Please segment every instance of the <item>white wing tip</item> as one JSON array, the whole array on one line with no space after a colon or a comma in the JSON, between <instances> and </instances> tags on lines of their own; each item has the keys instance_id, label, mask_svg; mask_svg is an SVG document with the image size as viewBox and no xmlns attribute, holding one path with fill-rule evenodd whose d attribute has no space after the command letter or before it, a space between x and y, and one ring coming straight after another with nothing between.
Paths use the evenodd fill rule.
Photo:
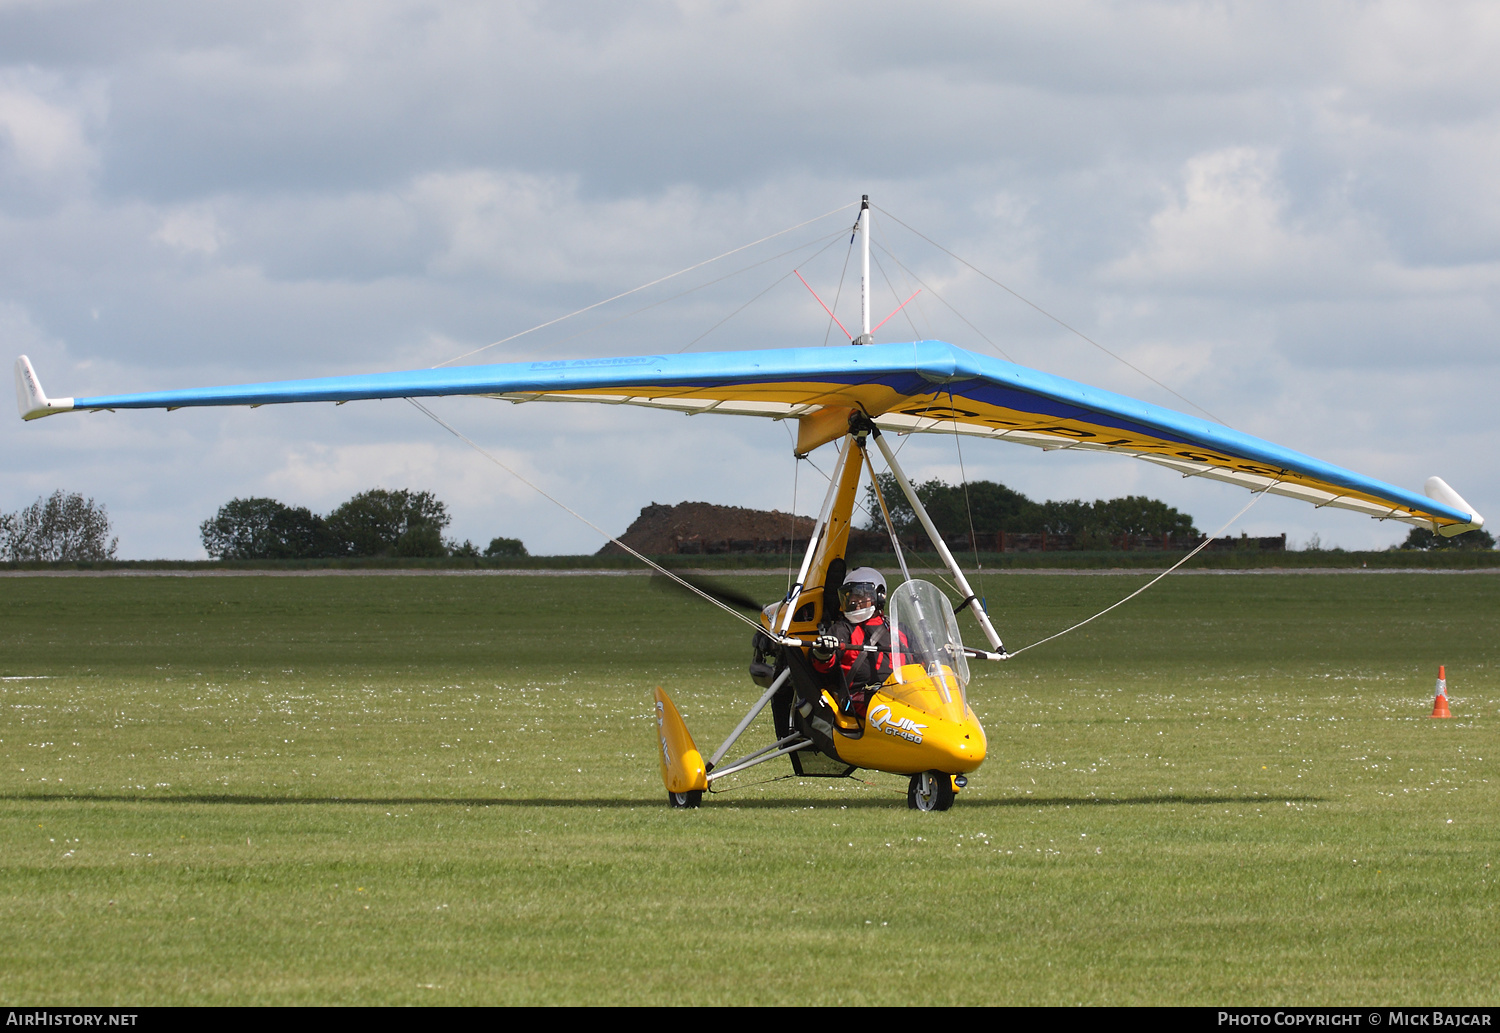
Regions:
<instances>
[{"instance_id":1,"label":"white wing tip","mask_svg":"<svg viewBox=\"0 0 1500 1033\"><path fill-rule=\"evenodd\" d=\"M1469 513L1470 518L1468 523L1443 525L1436 528L1437 532L1445 537L1449 537L1482 527L1485 519L1440 477L1434 476L1428 478L1424 485L1424 492L1429 498L1458 510Z\"/></svg>"},{"instance_id":2,"label":"white wing tip","mask_svg":"<svg viewBox=\"0 0 1500 1033\"><path fill-rule=\"evenodd\" d=\"M48 399L41 386L28 357L23 355L16 360L15 373L18 407L22 419L29 421L59 412L73 410L73 398Z\"/></svg>"}]
</instances>

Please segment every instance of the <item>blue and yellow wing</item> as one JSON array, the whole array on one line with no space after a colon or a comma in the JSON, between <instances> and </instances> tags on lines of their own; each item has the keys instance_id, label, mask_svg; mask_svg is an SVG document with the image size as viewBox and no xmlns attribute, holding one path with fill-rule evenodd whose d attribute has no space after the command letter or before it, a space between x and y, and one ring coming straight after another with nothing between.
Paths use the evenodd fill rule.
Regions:
<instances>
[{"instance_id":1,"label":"blue and yellow wing","mask_svg":"<svg viewBox=\"0 0 1500 1033\"><path fill-rule=\"evenodd\" d=\"M26 357L17 360L17 389L23 419L33 419L61 411L269 404L474 394L519 403L554 401L639 405L693 414L715 413L798 420L800 453L833 439L846 427L848 413L861 410L883 429L897 433L956 432L1043 448L1114 452L1152 462L1181 472L1437 530L1447 536L1481 526L1484 519L1438 477L1431 478L1420 495L1202 419L1004 361L981 356L938 340L903 344L543 361L432 369L85 398L47 399Z\"/></svg>"}]
</instances>

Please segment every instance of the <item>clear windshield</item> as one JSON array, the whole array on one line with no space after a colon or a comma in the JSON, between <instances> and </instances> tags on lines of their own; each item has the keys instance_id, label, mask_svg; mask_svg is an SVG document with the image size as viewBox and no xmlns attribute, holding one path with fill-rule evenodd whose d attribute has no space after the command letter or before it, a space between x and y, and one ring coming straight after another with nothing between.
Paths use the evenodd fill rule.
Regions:
<instances>
[{"instance_id":1,"label":"clear windshield","mask_svg":"<svg viewBox=\"0 0 1500 1033\"><path fill-rule=\"evenodd\" d=\"M904 583L892 592L887 607L893 649L903 655L893 663L894 673L882 691L895 698L916 694L909 702L924 709L950 711L961 720L966 709L965 691L970 675L955 614L947 598L936 586L924 581L912 580Z\"/></svg>"}]
</instances>

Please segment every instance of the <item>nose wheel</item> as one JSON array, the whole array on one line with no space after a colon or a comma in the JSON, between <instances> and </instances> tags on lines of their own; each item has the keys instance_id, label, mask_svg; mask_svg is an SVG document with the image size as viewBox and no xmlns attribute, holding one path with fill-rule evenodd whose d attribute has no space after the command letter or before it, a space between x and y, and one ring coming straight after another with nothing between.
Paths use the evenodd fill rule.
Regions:
<instances>
[{"instance_id":1,"label":"nose wheel","mask_svg":"<svg viewBox=\"0 0 1500 1033\"><path fill-rule=\"evenodd\" d=\"M945 811L951 808L956 797L952 776L936 771L928 771L912 776L908 791L908 808L924 811Z\"/></svg>"},{"instance_id":2,"label":"nose wheel","mask_svg":"<svg viewBox=\"0 0 1500 1033\"><path fill-rule=\"evenodd\" d=\"M675 809L696 808L700 806L703 793L700 789L680 793L674 792L668 792L668 803Z\"/></svg>"}]
</instances>

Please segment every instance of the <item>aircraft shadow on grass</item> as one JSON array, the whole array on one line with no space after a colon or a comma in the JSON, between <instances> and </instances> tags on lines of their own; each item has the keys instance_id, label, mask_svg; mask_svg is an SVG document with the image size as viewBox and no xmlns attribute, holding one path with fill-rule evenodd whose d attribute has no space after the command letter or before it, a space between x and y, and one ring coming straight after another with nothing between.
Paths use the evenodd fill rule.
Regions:
<instances>
[{"instance_id":1,"label":"aircraft shadow on grass","mask_svg":"<svg viewBox=\"0 0 1500 1033\"><path fill-rule=\"evenodd\" d=\"M79 793L21 793L0 795L0 801L35 803L122 803L175 805L282 806L323 806L552 807L599 809L628 809L659 806L655 798L439 797L308 797L224 794L192 794L167 796ZM1279 801L1297 804L1327 802L1319 796L1166 794L1162 795L1100 798L1083 796L1017 797L965 800L965 807L989 808L1123 806L1263 804ZM806 800L730 798L727 805L743 808L781 809L834 808L870 809L891 807L895 799L905 795L905 790L893 790L891 798ZM719 794L732 798L732 791Z\"/></svg>"}]
</instances>

